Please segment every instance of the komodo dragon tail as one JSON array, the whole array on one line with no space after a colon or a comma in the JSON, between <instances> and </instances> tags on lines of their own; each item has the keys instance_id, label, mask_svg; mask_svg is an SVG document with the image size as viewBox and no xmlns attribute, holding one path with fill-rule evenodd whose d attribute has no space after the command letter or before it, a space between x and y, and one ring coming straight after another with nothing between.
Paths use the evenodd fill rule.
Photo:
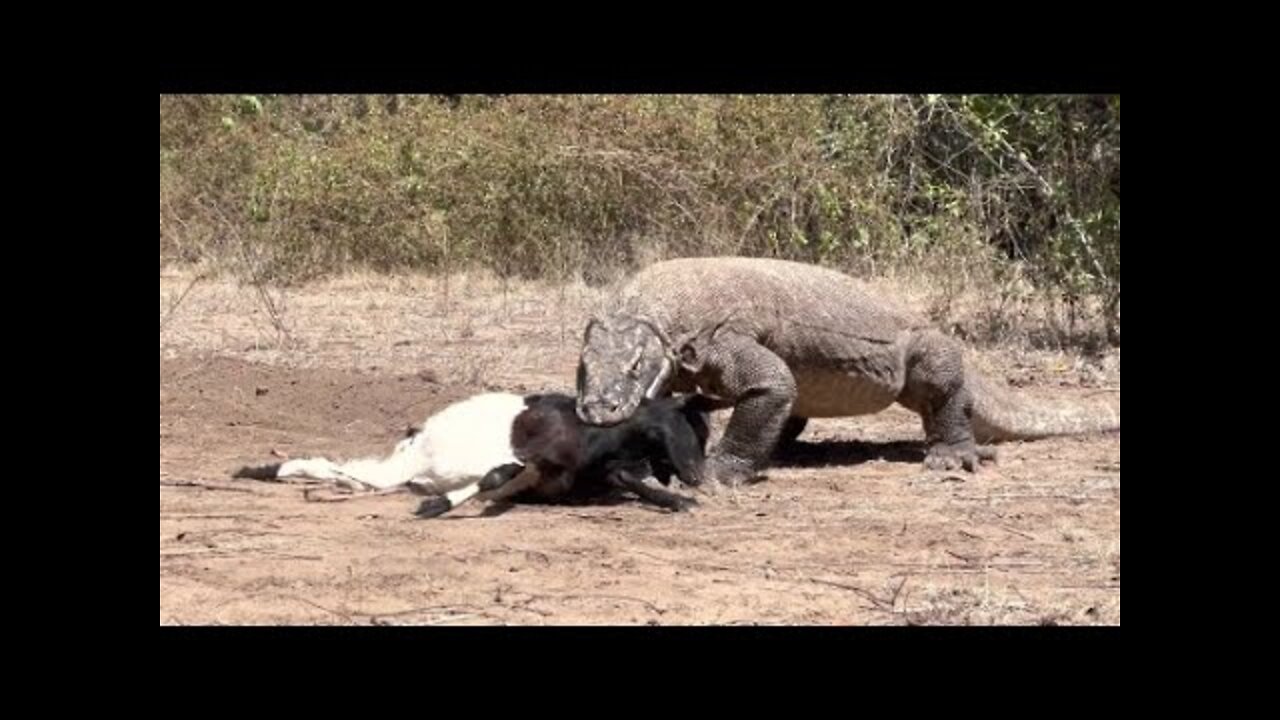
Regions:
<instances>
[{"instance_id":1,"label":"komodo dragon tail","mask_svg":"<svg viewBox=\"0 0 1280 720\"><path fill-rule=\"evenodd\" d=\"M980 443L1043 438L1052 436L1114 431L1120 430L1120 413L1118 395L1114 404L1102 402L1077 403L1029 398L984 377L971 366L966 366L966 381L974 400L972 424L976 440Z\"/></svg>"}]
</instances>

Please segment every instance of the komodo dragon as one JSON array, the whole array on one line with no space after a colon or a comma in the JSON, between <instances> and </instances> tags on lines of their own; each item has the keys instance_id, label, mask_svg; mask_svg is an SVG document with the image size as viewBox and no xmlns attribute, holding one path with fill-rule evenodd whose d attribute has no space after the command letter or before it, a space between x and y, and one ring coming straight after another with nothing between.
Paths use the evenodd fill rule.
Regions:
<instances>
[{"instance_id":1,"label":"komodo dragon","mask_svg":"<svg viewBox=\"0 0 1280 720\"><path fill-rule=\"evenodd\" d=\"M734 408L724 435L706 463L704 478L714 484L738 484L763 470L775 445L796 439L809 419L873 414L897 402L921 416L926 437L928 469L975 471L979 460L994 459L994 451L977 443L1119 429L1119 407L1032 401L984 378L965 363L962 345L900 308L872 294L862 283L841 273L808 264L768 259L718 257L668 260L647 267L622 286L606 310L586 325L578 372L578 416L586 422L603 425L618 423L636 410L642 398L701 388Z\"/></svg>"}]
</instances>

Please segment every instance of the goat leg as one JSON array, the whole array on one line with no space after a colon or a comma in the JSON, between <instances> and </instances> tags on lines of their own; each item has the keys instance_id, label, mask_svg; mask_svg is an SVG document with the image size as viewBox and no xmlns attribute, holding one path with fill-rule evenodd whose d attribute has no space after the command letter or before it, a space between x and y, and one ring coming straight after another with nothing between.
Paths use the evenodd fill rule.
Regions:
<instances>
[{"instance_id":1,"label":"goat leg","mask_svg":"<svg viewBox=\"0 0 1280 720\"><path fill-rule=\"evenodd\" d=\"M613 485L630 491L642 499L648 502L675 512L687 510L699 504L696 500L665 490L653 487L645 483L643 479L625 470L620 469L610 474L609 479Z\"/></svg>"},{"instance_id":2,"label":"goat leg","mask_svg":"<svg viewBox=\"0 0 1280 720\"><path fill-rule=\"evenodd\" d=\"M512 482L524 469L524 465L510 463L492 469L479 481L448 493L423 500L414 514L420 518L426 519L439 516L479 496L489 500L501 499L519 491L533 481ZM537 478L537 474L531 474L534 482Z\"/></svg>"}]
</instances>

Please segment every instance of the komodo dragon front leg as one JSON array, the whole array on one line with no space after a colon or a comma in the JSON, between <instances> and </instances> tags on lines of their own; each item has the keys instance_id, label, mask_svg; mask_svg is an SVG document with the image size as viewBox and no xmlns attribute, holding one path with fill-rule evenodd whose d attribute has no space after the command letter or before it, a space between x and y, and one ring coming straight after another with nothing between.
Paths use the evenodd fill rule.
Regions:
<instances>
[{"instance_id":1,"label":"komodo dragon front leg","mask_svg":"<svg viewBox=\"0 0 1280 720\"><path fill-rule=\"evenodd\" d=\"M724 435L706 461L705 477L713 487L718 484L737 485L752 477L765 467L790 417L790 412L797 395L796 382L785 361L768 349L750 338L726 331L704 345L686 346L684 361L694 372L697 382L733 403L733 410Z\"/></svg>"}]
</instances>

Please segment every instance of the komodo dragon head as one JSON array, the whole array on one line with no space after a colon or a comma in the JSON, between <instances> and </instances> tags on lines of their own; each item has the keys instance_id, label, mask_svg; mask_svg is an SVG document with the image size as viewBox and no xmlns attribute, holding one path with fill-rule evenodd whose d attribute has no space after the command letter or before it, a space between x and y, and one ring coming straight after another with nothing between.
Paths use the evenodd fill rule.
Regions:
<instances>
[{"instance_id":1,"label":"komodo dragon head","mask_svg":"<svg viewBox=\"0 0 1280 720\"><path fill-rule=\"evenodd\" d=\"M595 425L614 425L631 416L645 398L659 397L667 390L677 367L678 358L672 349L673 345L659 326L643 318L612 316L590 320L585 331L577 378L577 414L582 421Z\"/></svg>"}]
</instances>

